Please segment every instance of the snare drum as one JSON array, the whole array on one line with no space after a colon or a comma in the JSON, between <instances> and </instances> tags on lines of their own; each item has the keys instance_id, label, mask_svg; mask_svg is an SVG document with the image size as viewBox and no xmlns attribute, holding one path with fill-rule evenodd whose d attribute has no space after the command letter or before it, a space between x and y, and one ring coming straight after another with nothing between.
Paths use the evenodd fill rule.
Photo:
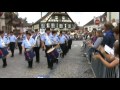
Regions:
<instances>
[{"instance_id":1,"label":"snare drum","mask_svg":"<svg viewBox=\"0 0 120 90\"><path fill-rule=\"evenodd\" d=\"M35 56L35 52L32 50L25 49L25 54L24 52L25 56L25 60L32 60Z\"/></svg>"},{"instance_id":2,"label":"snare drum","mask_svg":"<svg viewBox=\"0 0 120 90\"><path fill-rule=\"evenodd\" d=\"M50 60L53 60L58 58L59 54L55 48L50 48L47 52L48 56Z\"/></svg>"},{"instance_id":3,"label":"snare drum","mask_svg":"<svg viewBox=\"0 0 120 90\"><path fill-rule=\"evenodd\" d=\"M3 48L0 48L0 58L3 58L9 54L8 49L7 47Z\"/></svg>"}]
</instances>

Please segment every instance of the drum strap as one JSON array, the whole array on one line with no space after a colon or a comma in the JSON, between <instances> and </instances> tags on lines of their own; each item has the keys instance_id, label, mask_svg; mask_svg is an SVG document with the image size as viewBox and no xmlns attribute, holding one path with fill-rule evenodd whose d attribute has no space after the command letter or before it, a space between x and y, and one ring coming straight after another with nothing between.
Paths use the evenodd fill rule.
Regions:
<instances>
[{"instance_id":1,"label":"drum strap","mask_svg":"<svg viewBox=\"0 0 120 90\"><path fill-rule=\"evenodd\" d=\"M51 44L52 46L52 43L50 39L47 34L45 35L47 40L50 46Z\"/></svg>"},{"instance_id":2,"label":"drum strap","mask_svg":"<svg viewBox=\"0 0 120 90\"><path fill-rule=\"evenodd\" d=\"M26 40L29 46L32 46L28 40L27 38Z\"/></svg>"},{"instance_id":3,"label":"drum strap","mask_svg":"<svg viewBox=\"0 0 120 90\"><path fill-rule=\"evenodd\" d=\"M37 47L41 46L40 45L40 36L38 34L35 38L35 42Z\"/></svg>"},{"instance_id":4,"label":"drum strap","mask_svg":"<svg viewBox=\"0 0 120 90\"><path fill-rule=\"evenodd\" d=\"M0 39L3 46L5 46L5 44L1 36Z\"/></svg>"}]
</instances>

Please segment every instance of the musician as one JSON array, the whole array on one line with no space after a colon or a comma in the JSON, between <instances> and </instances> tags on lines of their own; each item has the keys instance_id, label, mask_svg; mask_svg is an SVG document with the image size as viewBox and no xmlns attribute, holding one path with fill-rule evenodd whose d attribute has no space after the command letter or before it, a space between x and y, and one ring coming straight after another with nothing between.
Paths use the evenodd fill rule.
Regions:
<instances>
[{"instance_id":1,"label":"musician","mask_svg":"<svg viewBox=\"0 0 120 90\"><path fill-rule=\"evenodd\" d=\"M35 30L35 32L32 37L35 41L36 45L35 44L34 50L36 54L36 62L39 63L40 61L40 57L39 53L40 47L40 38L41 40L40 35L38 31L39 30Z\"/></svg>"},{"instance_id":2,"label":"musician","mask_svg":"<svg viewBox=\"0 0 120 90\"><path fill-rule=\"evenodd\" d=\"M28 32L24 33L26 32L23 32L23 39L26 39L26 33Z\"/></svg>"},{"instance_id":3,"label":"musician","mask_svg":"<svg viewBox=\"0 0 120 90\"><path fill-rule=\"evenodd\" d=\"M10 33L10 38L9 36L10 40L10 49L12 54L11 57L14 57L14 52L15 46L17 39L15 35L14 35L12 31Z\"/></svg>"},{"instance_id":4,"label":"musician","mask_svg":"<svg viewBox=\"0 0 120 90\"><path fill-rule=\"evenodd\" d=\"M19 54L22 54L22 47L23 35L24 34L20 33L19 34L17 38L17 41L19 49Z\"/></svg>"},{"instance_id":5,"label":"musician","mask_svg":"<svg viewBox=\"0 0 120 90\"><path fill-rule=\"evenodd\" d=\"M72 35L71 37L70 33L68 33L69 39L68 44L68 48L71 49L72 41Z\"/></svg>"},{"instance_id":6,"label":"musician","mask_svg":"<svg viewBox=\"0 0 120 90\"><path fill-rule=\"evenodd\" d=\"M52 31L52 40L53 46L56 46L59 42L59 38L56 31Z\"/></svg>"},{"instance_id":7,"label":"musician","mask_svg":"<svg viewBox=\"0 0 120 90\"><path fill-rule=\"evenodd\" d=\"M10 42L9 37L7 33L5 33L4 36L4 41L7 47L9 46Z\"/></svg>"},{"instance_id":8,"label":"musician","mask_svg":"<svg viewBox=\"0 0 120 90\"><path fill-rule=\"evenodd\" d=\"M3 67L4 69L7 65L6 57L8 54L7 45L9 44L9 40L4 36L4 32L2 31L0 31L0 56L2 59L3 63Z\"/></svg>"},{"instance_id":9,"label":"musician","mask_svg":"<svg viewBox=\"0 0 120 90\"><path fill-rule=\"evenodd\" d=\"M35 44L35 40L31 37L31 33L27 32L29 33L26 33L26 38L27 39L23 40L22 45L23 52L25 52L25 58L28 62L28 68L32 68L33 60L34 55L35 57L33 49Z\"/></svg>"},{"instance_id":10,"label":"musician","mask_svg":"<svg viewBox=\"0 0 120 90\"><path fill-rule=\"evenodd\" d=\"M57 34L57 31L52 31L52 39L53 47L57 46L59 43L59 38ZM58 59L56 57L56 63L58 63Z\"/></svg>"},{"instance_id":11,"label":"musician","mask_svg":"<svg viewBox=\"0 0 120 90\"><path fill-rule=\"evenodd\" d=\"M67 32L63 32L63 34L65 37L65 56L67 54L68 50L68 42L69 38L68 37Z\"/></svg>"},{"instance_id":12,"label":"musician","mask_svg":"<svg viewBox=\"0 0 120 90\"><path fill-rule=\"evenodd\" d=\"M53 46L52 41L52 35L50 33L50 28L46 28L46 32L45 30L46 34L45 32L44 37L43 35L41 39L42 43L42 47L44 48L46 54L48 66L48 68L52 69L53 67L53 63L49 58L49 54L48 56L47 52L51 47L52 49L52 44Z\"/></svg>"},{"instance_id":13,"label":"musician","mask_svg":"<svg viewBox=\"0 0 120 90\"><path fill-rule=\"evenodd\" d=\"M59 41L61 49L62 49L63 53L62 57L64 58L64 56L66 52L65 50L66 48L65 44L66 38L63 34L61 30L59 36Z\"/></svg>"}]
</instances>

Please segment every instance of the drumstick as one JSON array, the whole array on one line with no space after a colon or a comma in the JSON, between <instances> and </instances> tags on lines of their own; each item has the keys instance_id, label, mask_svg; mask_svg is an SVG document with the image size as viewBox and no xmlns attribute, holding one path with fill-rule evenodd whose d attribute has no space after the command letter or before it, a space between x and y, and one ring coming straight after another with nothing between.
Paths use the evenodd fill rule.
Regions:
<instances>
[{"instance_id":1,"label":"drumstick","mask_svg":"<svg viewBox=\"0 0 120 90\"><path fill-rule=\"evenodd\" d=\"M59 46L59 42L58 44L53 48L58 48Z\"/></svg>"}]
</instances>

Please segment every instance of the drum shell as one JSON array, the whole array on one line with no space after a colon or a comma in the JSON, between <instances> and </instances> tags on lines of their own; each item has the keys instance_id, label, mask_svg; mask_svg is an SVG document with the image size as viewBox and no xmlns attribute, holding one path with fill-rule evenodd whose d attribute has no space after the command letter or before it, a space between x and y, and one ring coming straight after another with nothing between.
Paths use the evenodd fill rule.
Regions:
<instances>
[{"instance_id":1,"label":"drum shell","mask_svg":"<svg viewBox=\"0 0 120 90\"><path fill-rule=\"evenodd\" d=\"M28 51L27 52L25 48L25 54L24 52L25 56L25 60L29 61L33 59L35 56L35 52L32 50Z\"/></svg>"},{"instance_id":2,"label":"drum shell","mask_svg":"<svg viewBox=\"0 0 120 90\"><path fill-rule=\"evenodd\" d=\"M59 54L56 49L52 51L53 52L48 53L49 60L53 60L58 58Z\"/></svg>"},{"instance_id":3,"label":"drum shell","mask_svg":"<svg viewBox=\"0 0 120 90\"><path fill-rule=\"evenodd\" d=\"M2 58L9 54L7 47L3 48L0 48L0 58Z\"/></svg>"}]
</instances>

